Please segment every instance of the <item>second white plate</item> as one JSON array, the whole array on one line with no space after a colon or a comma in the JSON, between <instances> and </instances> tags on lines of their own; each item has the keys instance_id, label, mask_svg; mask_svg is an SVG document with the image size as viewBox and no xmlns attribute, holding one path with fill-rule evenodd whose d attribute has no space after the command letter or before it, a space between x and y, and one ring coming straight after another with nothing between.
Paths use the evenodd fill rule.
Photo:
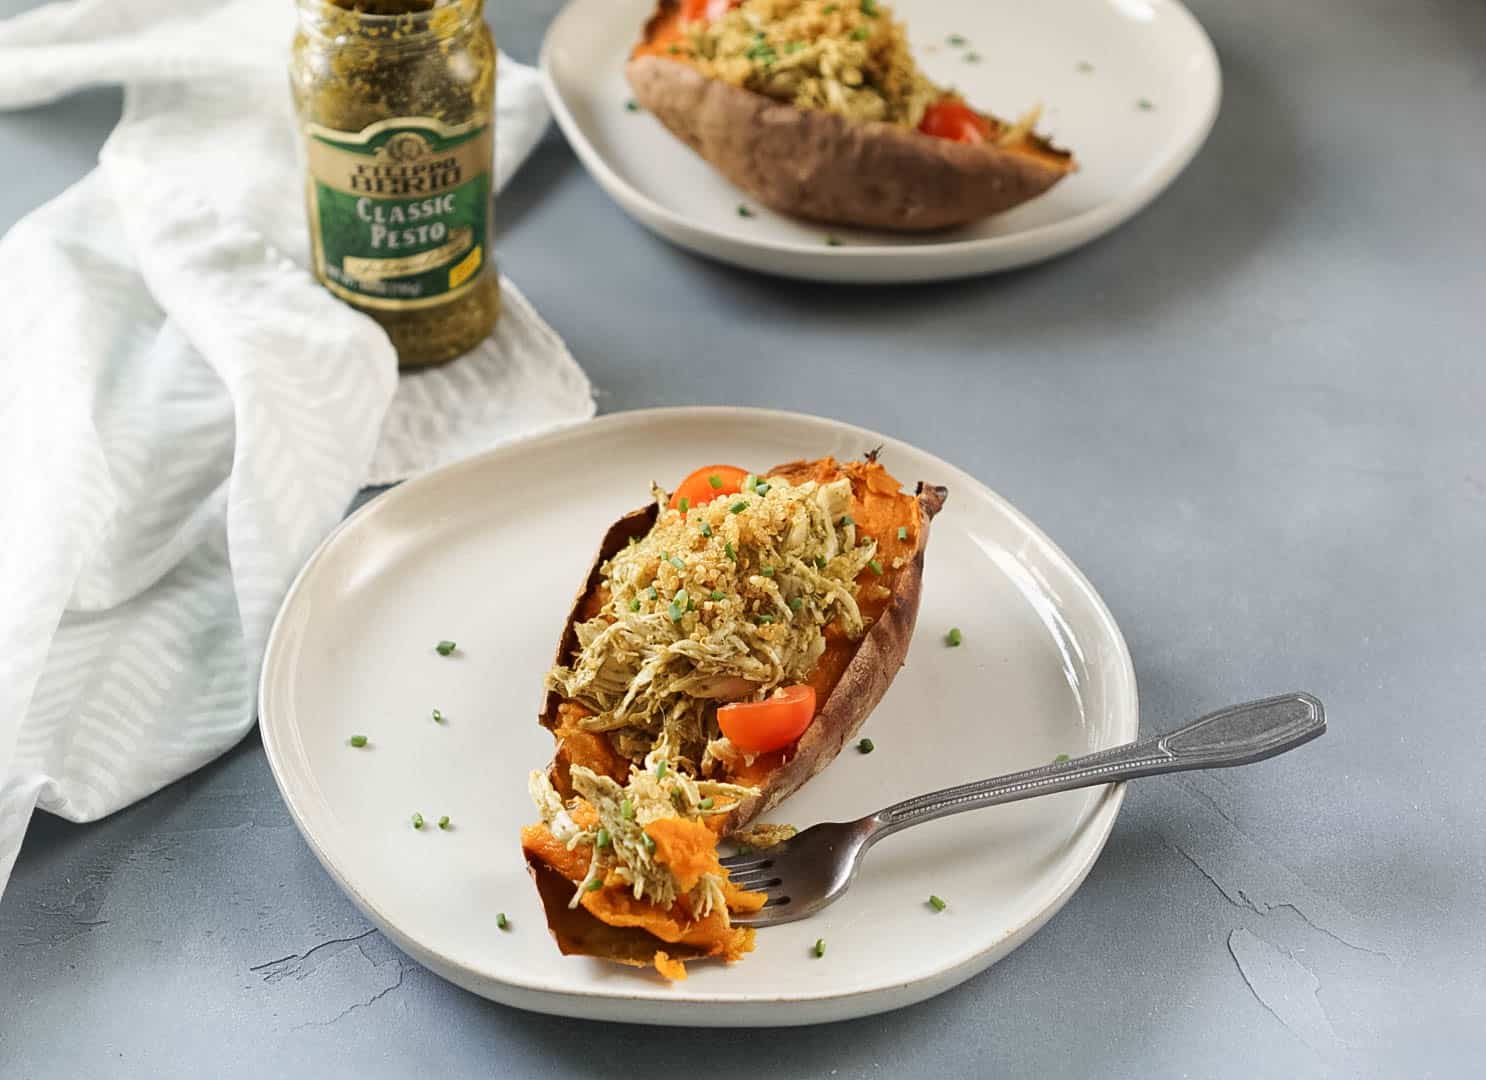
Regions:
<instances>
[{"instance_id":1,"label":"second white plate","mask_svg":"<svg viewBox=\"0 0 1486 1080\"><path fill-rule=\"evenodd\" d=\"M643 112L630 111L623 66L654 0L572 0L549 27L540 57L545 89L556 119L578 157L604 190L633 218L682 247L736 265L784 276L847 282L903 282L963 277L1026 265L1077 248L1116 227L1149 203L1176 177L1201 147L1218 113L1221 81L1216 53L1196 18L1174 0L896 0L895 13L906 22L918 59L931 78L962 90L969 100L1004 116L1016 116L1039 101L1044 107L1042 129L1076 154L1080 170L1025 206L962 229L918 236L828 228L769 212L745 196ZM740 203L755 211L753 217L739 217ZM949 45L951 34L967 39L964 46ZM828 247L827 234L842 241Z\"/></svg>"},{"instance_id":2,"label":"second white plate","mask_svg":"<svg viewBox=\"0 0 1486 1080\"><path fill-rule=\"evenodd\" d=\"M619 414L485 454L406 483L363 508L324 543L292 587L271 635L262 677L260 718L268 759L293 817L321 862L353 900L403 950L449 980L500 1002L591 1019L716 1026L801 1024L857 1016L912 1003L955 985L1023 942L1064 903L1092 866L1116 817L1120 788L1069 792L925 824L874 849L851 892L816 918L759 932L757 951L735 965L696 963L687 981L669 985L653 973L558 954L522 860L518 830L534 817L525 778L551 756L551 738L536 722L542 682L571 601L607 525L646 500L650 480L671 484L698 465L721 460L759 469L800 457L851 457L883 444L883 462L902 480L944 483L951 493L930 540L918 628L904 668L863 730L877 745L870 756L849 749L770 817L799 825L856 817L913 795L1131 741L1137 730L1134 677L1121 635L1091 586L1036 527L973 478L921 450L848 425L807 416L736 409L673 409ZM442 658L433 645L456 640L459 653ZM950 903L938 914L925 903L932 891ZM958 649L943 642L951 625L964 632ZM820 936L829 942L825 958L809 954ZM455 827L445 833L432 824L447 813ZM353 733L370 737L362 750L347 745ZM408 822L415 811L429 824L416 832Z\"/></svg>"}]
</instances>

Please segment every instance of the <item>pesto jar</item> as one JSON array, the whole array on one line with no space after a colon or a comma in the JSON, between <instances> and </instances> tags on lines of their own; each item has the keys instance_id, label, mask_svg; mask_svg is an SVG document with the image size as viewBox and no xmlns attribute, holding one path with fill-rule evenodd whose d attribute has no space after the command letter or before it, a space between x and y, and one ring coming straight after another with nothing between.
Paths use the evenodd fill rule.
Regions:
<instances>
[{"instance_id":1,"label":"pesto jar","mask_svg":"<svg viewBox=\"0 0 1486 1080\"><path fill-rule=\"evenodd\" d=\"M472 348L492 332L500 311L499 282L492 253L492 194L493 106L496 54L480 0L297 0L299 17L291 64L291 86L304 140L307 206L315 275L334 294L377 320L389 334L403 368L438 365Z\"/></svg>"}]
</instances>

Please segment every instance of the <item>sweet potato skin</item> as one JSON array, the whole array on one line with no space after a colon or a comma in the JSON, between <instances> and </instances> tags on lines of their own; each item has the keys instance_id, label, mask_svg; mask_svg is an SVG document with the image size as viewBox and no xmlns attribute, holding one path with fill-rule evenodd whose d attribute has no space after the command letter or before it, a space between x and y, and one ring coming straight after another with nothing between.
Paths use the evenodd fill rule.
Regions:
<instances>
[{"instance_id":1,"label":"sweet potato skin","mask_svg":"<svg viewBox=\"0 0 1486 1080\"><path fill-rule=\"evenodd\" d=\"M1043 193L1073 168L1071 157L1037 139L1031 153L960 143L877 122L854 122L834 113L803 109L706 77L686 63L653 55L637 55L626 65L626 76L638 103L735 185L777 211L821 222L908 232L930 231L961 225L1007 210Z\"/></svg>"},{"instance_id":2,"label":"sweet potato skin","mask_svg":"<svg viewBox=\"0 0 1486 1080\"><path fill-rule=\"evenodd\" d=\"M919 518L913 553L893 582L893 595L860 641L836 684L819 705L816 717L785 761L769 771L756 796L740 803L724 818L723 836L744 827L782 801L836 758L881 699L905 659L914 628L921 595L924 558L932 523L947 498L946 488L919 483L916 494ZM633 538L643 537L655 523L658 509L654 504L620 518L604 535L596 557L574 601L554 661L563 664L577 649L576 625L589 596L601 584L603 564ZM566 797L571 794L566 771L571 757L559 731L561 695L549 691L539 721L559 739L550 772L555 788ZM800 463L791 463L770 472L795 468Z\"/></svg>"}]
</instances>

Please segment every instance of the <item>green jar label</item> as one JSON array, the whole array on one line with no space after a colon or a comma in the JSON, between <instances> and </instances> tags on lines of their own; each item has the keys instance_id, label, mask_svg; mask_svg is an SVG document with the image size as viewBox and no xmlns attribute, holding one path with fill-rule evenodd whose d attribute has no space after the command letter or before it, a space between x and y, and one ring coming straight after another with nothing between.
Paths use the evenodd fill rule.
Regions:
<instances>
[{"instance_id":1,"label":"green jar label","mask_svg":"<svg viewBox=\"0 0 1486 1080\"><path fill-rule=\"evenodd\" d=\"M355 133L339 132L316 125L308 125L308 196L316 275L332 292L360 306L392 310L418 308L446 302L474 286L487 260L492 140L488 125L449 127L431 118L386 119Z\"/></svg>"}]
</instances>

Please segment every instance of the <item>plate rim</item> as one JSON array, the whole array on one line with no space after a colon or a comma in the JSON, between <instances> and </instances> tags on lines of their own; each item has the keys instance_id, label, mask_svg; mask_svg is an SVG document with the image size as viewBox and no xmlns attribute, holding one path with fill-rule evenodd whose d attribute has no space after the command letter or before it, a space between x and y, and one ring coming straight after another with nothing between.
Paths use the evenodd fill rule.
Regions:
<instances>
[{"instance_id":1,"label":"plate rim","mask_svg":"<svg viewBox=\"0 0 1486 1080\"><path fill-rule=\"evenodd\" d=\"M341 521L318 545L288 588L271 626L258 681L258 725L272 776L297 830L332 880L368 919L400 949L443 978L489 1000L547 1014L669 1026L799 1026L870 1015L911 1005L952 988L1016 949L1058 912L1083 882L1102 853L1124 800L1124 783L1099 788L1078 831L1093 838L1086 859L1064 870L1048 903L988 947L910 981L849 990L741 996L715 993L668 996L615 994L609 991L554 988L475 969L405 934L391 918L343 874L286 782L288 747L280 745L280 727L270 720L274 687L285 683L279 669L288 661L285 624L293 615L299 595L340 538L389 505L460 472L476 470L541 445L603 434L602 429L642 426L673 420L722 419L814 424L863 439L865 444L901 445L942 465L947 482L977 488L1066 569L1115 649L1102 663L1116 665L1124 700L1118 703L1131 730L1113 733L1132 742L1139 734L1139 698L1133 662L1124 636L1102 597L1075 562L1025 514L990 487L941 457L900 439L824 415L755 407L710 405L654 407L613 412L498 446L420 474L377 496Z\"/></svg>"},{"instance_id":2,"label":"plate rim","mask_svg":"<svg viewBox=\"0 0 1486 1080\"><path fill-rule=\"evenodd\" d=\"M1179 149L1143 183L1123 194L1066 218L1007 235L915 245L854 244L831 247L767 238L743 239L686 217L660 204L621 176L585 134L557 85L552 62L556 36L578 6L593 0L567 0L544 32L537 65L543 93L566 142L599 186L630 216L673 243L702 256L787 277L799 277L863 283L941 280L1000 272L1051 259L1097 239L1130 220L1163 193L1188 166L1209 138L1222 104L1223 82L1220 58L1208 32L1181 0L1158 0L1160 5L1186 24L1203 54L1211 81L1206 108ZM762 262L783 257L805 263L804 267L788 271ZM897 274L867 273L866 268L884 263L903 265ZM923 266L944 259L955 265Z\"/></svg>"}]
</instances>

